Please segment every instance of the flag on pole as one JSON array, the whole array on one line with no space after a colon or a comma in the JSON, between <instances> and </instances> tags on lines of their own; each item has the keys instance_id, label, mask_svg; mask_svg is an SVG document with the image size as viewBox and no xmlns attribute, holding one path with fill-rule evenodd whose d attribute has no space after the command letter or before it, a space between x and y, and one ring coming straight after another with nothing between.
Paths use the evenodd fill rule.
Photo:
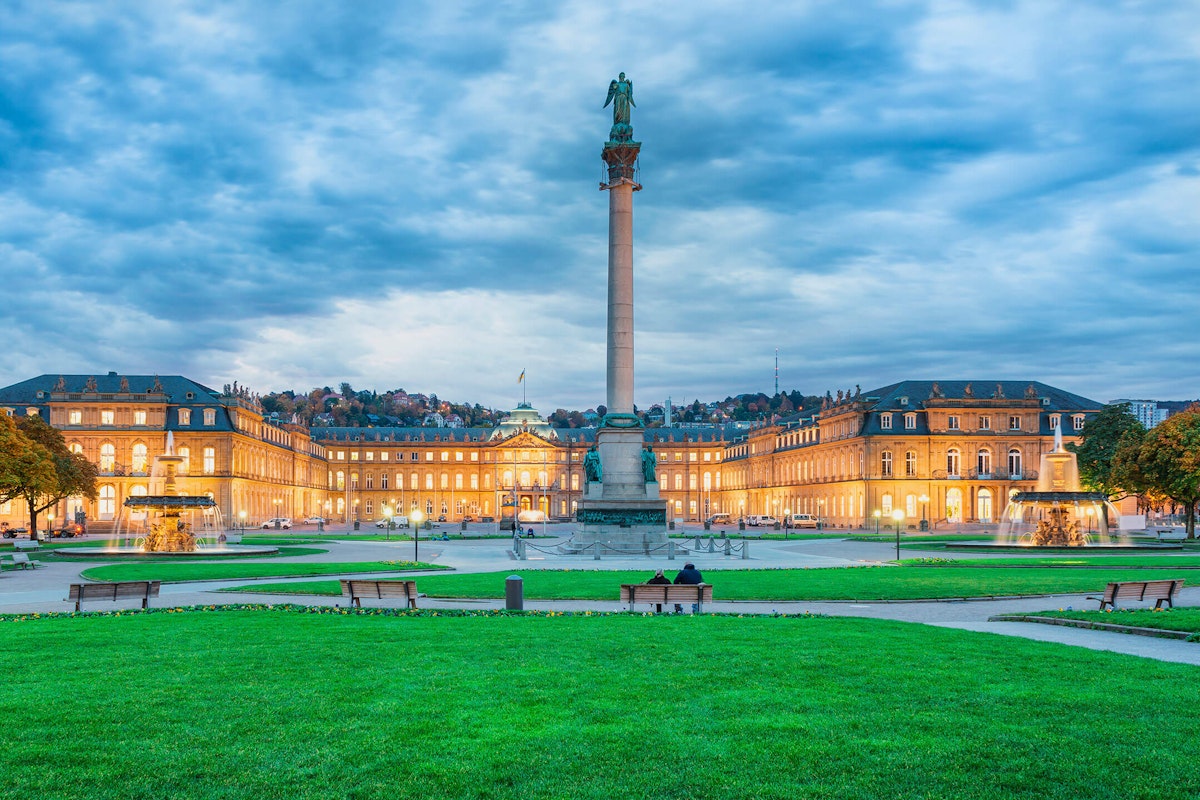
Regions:
<instances>
[{"instance_id":1,"label":"flag on pole","mask_svg":"<svg viewBox=\"0 0 1200 800\"><path fill-rule=\"evenodd\" d=\"M518 384L522 383L525 377L525 370L523 369L518 379Z\"/></svg>"}]
</instances>

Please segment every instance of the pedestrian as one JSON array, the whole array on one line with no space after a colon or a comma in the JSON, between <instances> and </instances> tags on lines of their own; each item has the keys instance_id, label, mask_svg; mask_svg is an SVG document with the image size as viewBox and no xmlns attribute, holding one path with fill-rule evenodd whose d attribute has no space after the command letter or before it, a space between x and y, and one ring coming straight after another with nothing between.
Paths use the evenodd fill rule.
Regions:
<instances>
[{"instance_id":1,"label":"pedestrian","mask_svg":"<svg viewBox=\"0 0 1200 800\"><path fill-rule=\"evenodd\" d=\"M671 585L671 580L665 577L663 569L658 569L653 577L646 581L647 584L656 585ZM656 603L656 613L662 613L663 609L663 603Z\"/></svg>"},{"instance_id":2,"label":"pedestrian","mask_svg":"<svg viewBox=\"0 0 1200 800\"><path fill-rule=\"evenodd\" d=\"M674 580L674 584L681 585L696 585L704 583L703 578L700 572L693 563L687 562L683 569L678 572ZM682 613L682 604L675 604L675 613ZM697 612L697 604L693 603L692 607L693 614Z\"/></svg>"}]
</instances>

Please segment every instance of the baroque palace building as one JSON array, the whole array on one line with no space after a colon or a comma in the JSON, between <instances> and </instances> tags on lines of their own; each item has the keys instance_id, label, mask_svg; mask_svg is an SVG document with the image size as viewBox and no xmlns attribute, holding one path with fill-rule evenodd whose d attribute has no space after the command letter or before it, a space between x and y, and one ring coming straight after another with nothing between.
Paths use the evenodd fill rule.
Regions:
<instances>
[{"instance_id":1,"label":"baroque palace building","mask_svg":"<svg viewBox=\"0 0 1200 800\"><path fill-rule=\"evenodd\" d=\"M69 446L99 466L98 499L67 499L55 513L62 520L83 512L94 529L103 530L117 517L126 498L161 491L152 485L154 457L166 453L168 432L180 457L182 490L216 499L228 525L254 524L275 516L371 521L417 508L434 519L499 518L517 511L541 511L550 519L571 519L584 490L583 456L595 440L595 429L555 429L524 403L496 428L311 428L270 419L254 396L244 391L218 392L181 376L45 375L0 389L0 413L41 415L62 432ZM748 430L726 425L644 429L645 441L656 453L661 494L673 519L697 522L718 511L733 515L807 513L834 527L865 527L899 509L909 523L995 522L1012 492L1033 490L1041 455L1051 449L1056 423L1070 440L1101 404L1038 382L907 381L865 393L839 394L816 413L763 423ZM24 525L26 510L11 502L0 506L0 521Z\"/></svg>"}]
</instances>

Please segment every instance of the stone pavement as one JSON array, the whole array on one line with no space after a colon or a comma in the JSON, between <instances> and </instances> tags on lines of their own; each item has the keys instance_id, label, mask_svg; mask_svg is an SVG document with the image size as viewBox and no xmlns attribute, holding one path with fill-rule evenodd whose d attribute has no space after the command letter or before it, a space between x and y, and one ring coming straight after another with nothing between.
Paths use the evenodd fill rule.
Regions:
<instances>
[{"instance_id":1,"label":"stone pavement","mask_svg":"<svg viewBox=\"0 0 1200 800\"><path fill-rule=\"evenodd\" d=\"M750 541L749 558L702 552L669 559L626 556L579 556L563 557L552 552L556 538L527 540L529 560L515 561L509 539L435 541L422 539L418 547L421 560L451 567L460 572L528 571L537 569L644 570L648 578L656 567L672 572L691 559L706 575L706 579L717 586L717 601L705 607L706 611L730 613L805 613L896 620L1032 639L1200 666L1200 644L1125 634L1027 623L988 622L990 616L1063 608L1091 608L1096 604L1079 594L978 600L903 602L735 602L719 600L720 569L846 567L884 564L895 555L892 545L834 540ZM70 611L74 605L65 600L69 583L80 582L80 571L104 562L51 562L36 570L5 570L0 577L0 613ZM330 541L321 544L327 553L276 559L272 562L345 562L413 559L413 542ZM242 578L235 581L193 582L162 585L157 605L185 605L273 602L272 596L216 591L253 582ZM614 601L525 601L526 610L622 610L614 584ZM444 600L421 598L424 608L504 608L503 600ZM314 605L342 604L341 597L289 595L276 601ZM1187 587L1177 605L1200 606L1200 587ZM92 609L115 608L115 604L95 603ZM905 550L904 557L920 557L920 552ZM290 579L270 578L269 582L284 582ZM926 554L945 557L941 551Z\"/></svg>"}]
</instances>

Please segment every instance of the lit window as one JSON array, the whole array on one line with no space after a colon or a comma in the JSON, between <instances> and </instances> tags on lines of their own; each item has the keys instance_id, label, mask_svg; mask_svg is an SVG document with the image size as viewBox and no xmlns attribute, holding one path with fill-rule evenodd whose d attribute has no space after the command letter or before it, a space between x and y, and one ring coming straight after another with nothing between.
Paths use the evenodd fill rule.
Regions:
<instances>
[{"instance_id":1,"label":"lit window","mask_svg":"<svg viewBox=\"0 0 1200 800\"><path fill-rule=\"evenodd\" d=\"M882 477L891 477L893 469L893 457L891 451L884 451L881 455L881 473Z\"/></svg>"},{"instance_id":2,"label":"lit window","mask_svg":"<svg viewBox=\"0 0 1200 800\"><path fill-rule=\"evenodd\" d=\"M350 459L353 463L360 460L360 453L356 451L352 451L350 454Z\"/></svg>"},{"instance_id":3,"label":"lit window","mask_svg":"<svg viewBox=\"0 0 1200 800\"><path fill-rule=\"evenodd\" d=\"M958 477L960 474L960 451L956 448L952 448L947 453L946 461L947 467L947 475L953 477Z\"/></svg>"},{"instance_id":4,"label":"lit window","mask_svg":"<svg viewBox=\"0 0 1200 800\"><path fill-rule=\"evenodd\" d=\"M113 471L115 463L115 446L110 443L103 443L100 448L100 462L99 467L101 472L110 473Z\"/></svg>"},{"instance_id":5,"label":"lit window","mask_svg":"<svg viewBox=\"0 0 1200 800\"><path fill-rule=\"evenodd\" d=\"M82 415L81 411L77 410L71 410L69 413L69 425L78 425L82 424Z\"/></svg>"},{"instance_id":6,"label":"lit window","mask_svg":"<svg viewBox=\"0 0 1200 800\"><path fill-rule=\"evenodd\" d=\"M380 460L385 462L389 460L389 455L388 451L380 451Z\"/></svg>"},{"instance_id":7,"label":"lit window","mask_svg":"<svg viewBox=\"0 0 1200 800\"><path fill-rule=\"evenodd\" d=\"M949 415L947 419L947 425L949 430L960 430L959 417L956 415Z\"/></svg>"},{"instance_id":8,"label":"lit window","mask_svg":"<svg viewBox=\"0 0 1200 800\"><path fill-rule=\"evenodd\" d=\"M1022 472L1022 458L1021 453L1018 449L1014 448L1008 452L1008 465L1009 477L1015 479L1020 479Z\"/></svg>"},{"instance_id":9,"label":"lit window","mask_svg":"<svg viewBox=\"0 0 1200 800\"><path fill-rule=\"evenodd\" d=\"M134 410L134 425L141 426L145 426L147 423L147 414L145 410Z\"/></svg>"},{"instance_id":10,"label":"lit window","mask_svg":"<svg viewBox=\"0 0 1200 800\"><path fill-rule=\"evenodd\" d=\"M358 491L359 487L359 476L357 472L355 472L350 474L350 487L351 491Z\"/></svg>"},{"instance_id":11,"label":"lit window","mask_svg":"<svg viewBox=\"0 0 1200 800\"><path fill-rule=\"evenodd\" d=\"M893 415L890 413L883 413L880 417L880 425L881 429L888 430L892 429L892 421Z\"/></svg>"},{"instance_id":12,"label":"lit window","mask_svg":"<svg viewBox=\"0 0 1200 800\"><path fill-rule=\"evenodd\" d=\"M190 471L190 448L185 446L177 449L177 454L182 460L178 467L178 471L183 474L188 474Z\"/></svg>"},{"instance_id":13,"label":"lit window","mask_svg":"<svg viewBox=\"0 0 1200 800\"><path fill-rule=\"evenodd\" d=\"M336 474L336 488L339 490L345 490L345 473L339 470Z\"/></svg>"},{"instance_id":14,"label":"lit window","mask_svg":"<svg viewBox=\"0 0 1200 800\"><path fill-rule=\"evenodd\" d=\"M915 477L917 473L917 456L916 452L911 450L906 452L905 457L905 471L906 477Z\"/></svg>"},{"instance_id":15,"label":"lit window","mask_svg":"<svg viewBox=\"0 0 1200 800\"><path fill-rule=\"evenodd\" d=\"M367 451L365 454L365 461L373 461L375 455L374 451Z\"/></svg>"},{"instance_id":16,"label":"lit window","mask_svg":"<svg viewBox=\"0 0 1200 800\"><path fill-rule=\"evenodd\" d=\"M1021 430L1021 420L1020 416L1014 415L1009 417L1009 431L1017 431Z\"/></svg>"},{"instance_id":17,"label":"lit window","mask_svg":"<svg viewBox=\"0 0 1200 800\"><path fill-rule=\"evenodd\" d=\"M139 443L132 446L132 468L135 473L145 472L148 459L146 444Z\"/></svg>"},{"instance_id":18,"label":"lit window","mask_svg":"<svg viewBox=\"0 0 1200 800\"><path fill-rule=\"evenodd\" d=\"M979 417L979 430L991 430L991 423L990 416L984 415Z\"/></svg>"},{"instance_id":19,"label":"lit window","mask_svg":"<svg viewBox=\"0 0 1200 800\"><path fill-rule=\"evenodd\" d=\"M1061 422L1061 414L1053 414L1049 416L1049 426L1051 430L1053 430L1059 427Z\"/></svg>"},{"instance_id":20,"label":"lit window","mask_svg":"<svg viewBox=\"0 0 1200 800\"><path fill-rule=\"evenodd\" d=\"M203 414L204 426L214 426L216 423L216 413L215 409L208 408L210 409L204 409Z\"/></svg>"},{"instance_id":21,"label":"lit window","mask_svg":"<svg viewBox=\"0 0 1200 800\"><path fill-rule=\"evenodd\" d=\"M100 413L101 421L101 425L110 426L114 424L114 411L110 410L102 410Z\"/></svg>"},{"instance_id":22,"label":"lit window","mask_svg":"<svg viewBox=\"0 0 1200 800\"><path fill-rule=\"evenodd\" d=\"M449 451L441 451L441 462L445 462L449 461Z\"/></svg>"},{"instance_id":23,"label":"lit window","mask_svg":"<svg viewBox=\"0 0 1200 800\"><path fill-rule=\"evenodd\" d=\"M83 451L83 446L78 443L72 443L69 447L71 453L82 455Z\"/></svg>"},{"instance_id":24,"label":"lit window","mask_svg":"<svg viewBox=\"0 0 1200 800\"><path fill-rule=\"evenodd\" d=\"M211 447L205 447L203 450L203 473L210 475L215 473L215 448Z\"/></svg>"},{"instance_id":25,"label":"lit window","mask_svg":"<svg viewBox=\"0 0 1200 800\"><path fill-rule=\"evenodd\" d=\"M431 463L434 459L434 452L430 451L426 453L426 461Z\"/></svg>"},{"instance_id":26,"label":"lit window","mask_svg":"<svg viewBox=\"0 0 1200 800\"><path fill-rule=\"evenodd\" d=\"M425 475L425 490L432 490L434 487L434 479L432 473L430 473Z\"/></svg>"},{"instance_id":27,"label":"lit window","mask_svg":"<svg viewBox=\"0 0 1200 800\"><path fill-rule=\"evenodd\" d=\"M463 451L455 451L455 462L463 462Z\"/></svg>"},{"instance_id":28,"label":"lit window","mask_svg":"<svg viewBox=\"0 0 1200 800\"><path fill-rule=\"evenodd\" d=\"M990 451L986 448L978 451L977 458L977 465L979 476L990 476L992 469L992 460Z\"/></svg>"},{"instance_id":29,"label":"lit window","mask_svg":"<svg viewBox=\"0 0 1200 800\"><path fill-rule=\"evenodd\" d=\"M455 474L454 487L457 490L463 490L463 474Z\"/></svg>"},{"instance_id":30,"label":"lit window","mask_svg":"<svg viewBox=\"0 0 1200 800\"><path fill-rule=\"evenodd\" d=\"M449 488L449 475L444 472L440 474L440 489L445 490Z\"/></svg>"}]
</instances>

